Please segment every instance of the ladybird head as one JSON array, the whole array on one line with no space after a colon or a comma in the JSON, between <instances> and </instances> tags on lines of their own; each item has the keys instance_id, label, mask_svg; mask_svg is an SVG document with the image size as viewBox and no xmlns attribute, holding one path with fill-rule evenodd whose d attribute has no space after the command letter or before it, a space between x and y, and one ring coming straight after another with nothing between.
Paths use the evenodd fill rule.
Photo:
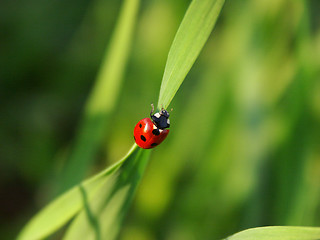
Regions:
<instances>
[{"instance_id":1,"label":"ladybird head","mask_svg":"<svg viewBox=\"0 0 320 240\"><path fill-rule=\"evenodd\" d=\"M150 116L153 122L156 126L157 128L162 129L169 128L170 126L169 114L163 107L161 110L161 111L154 114L152 114L154 110L153 105L152 106L152 110Z\"/></svg>"},{"instance_id":2,"label":"ladybird head","mask_svg":"<svg viewBox=\"0 0 320 240\"><path fill-rule=\"evenodd\" d=\"M169 118L169 112L162 108L161 112L160 110L160 115L166 117L164 118Z\"/></svg>"}]
</instances>

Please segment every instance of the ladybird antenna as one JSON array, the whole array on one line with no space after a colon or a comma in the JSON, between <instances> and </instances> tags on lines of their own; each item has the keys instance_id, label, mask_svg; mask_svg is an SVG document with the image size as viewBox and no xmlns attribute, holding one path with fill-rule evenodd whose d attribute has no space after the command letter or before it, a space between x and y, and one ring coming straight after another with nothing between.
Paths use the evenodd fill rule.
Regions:
<instances>
[{"instance_id":1,"label":"ladybird antenna","mask_svg":"<svg viewBox=\"0 0 320 240\"><path fill-rule=\"evenodd\" d=\"M155 104L151 103L151 109L152 107L150 114L151 117L154 111L154 105Z\"/></svg>"}]
</instances>

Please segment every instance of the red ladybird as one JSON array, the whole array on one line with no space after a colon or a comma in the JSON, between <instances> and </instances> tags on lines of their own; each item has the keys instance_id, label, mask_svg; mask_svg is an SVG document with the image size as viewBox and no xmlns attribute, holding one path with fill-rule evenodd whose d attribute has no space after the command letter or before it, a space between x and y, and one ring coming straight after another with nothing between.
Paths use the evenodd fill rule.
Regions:
<instances>
[{"instance_id":1,"label":"red ladybird","mask_svg":"<svg viewBox=\"0 0 320 240\"><path fill-rule=\"evenodd\" d=\"M163 109L158 113L152 114L154 110L153 104L152 106L152 110L150 114L151 119L149 118L145 118L139 121L135 127L134 130L134 138L137 145L142 148L147 149L153 148L161 143L167 136L169 132L169 129L165 129L170 127L169 114L165 109Z\"/></svg>"}]
</instances>

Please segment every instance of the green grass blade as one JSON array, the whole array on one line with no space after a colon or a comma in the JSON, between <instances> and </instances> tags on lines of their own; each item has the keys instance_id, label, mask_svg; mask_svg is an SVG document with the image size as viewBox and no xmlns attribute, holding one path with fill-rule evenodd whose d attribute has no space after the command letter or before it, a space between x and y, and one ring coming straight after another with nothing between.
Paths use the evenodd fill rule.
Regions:
<instances>
[{"instance_id":1,"label":"green grass blade","mask_svg":"<svg viewBox=\"0 0 320 240\"><path fill-rule=\"evenodd\" d=\"M41 239L51 234L61 227L73 217L78 212L82 209L85 203L83 192L87 193L85 198L89 201L96 197L96 195L100 192L102 187L108 182L111 176L110 175L116 171L122 164L136 154L138 149L135 144L133 147L125 157L105 170L71 189L53 201L46 207L31 219L21 232L17 239L22 240Z\"/></svg>"},{"instance_id":2,"label":"green grass blade","mask_svg":"<svg viewBox=\"0 0 320 240\"><path fill-rule=\"evenodd\" d=\"M265 227L249 229L235 234L227 238L226 240L315 240L320 239L320 228L312 227L296 227L276 226L270 227Z\"/></svg>"},{"instance_id":3,"label":"green grass blade","mask_svg":"<svg viewBox=\"0 0 320 240\"><path fill-rule=\"evenodd\" d=\"M224 0L193 0L189 7L177 32L170 50L168 56L164 74L162 81L158 103L158 109L162 107L167 108L199 54L205 43L210 35L224 3Z\"/></svg>"},{"instance_id":4,"label":"green grass blade","mask_svg":"<svg viewBox=\"0 0 320 240\"><path fill-rule=\"evenodd\" d=\"M112 37L110 45L106 53L103 61L94 87L87 105L86 111L88 115L93 115L112 111L115 105L121 83L122 76L124 72L125 63L127 62L128 54L130 50L130 44L134 27L139 4L139 0L126 0L123 4L122 10L119 17L115 31Z\"/></svg>"},{"instance_id":5,"label":"green grass blade","mask_svg":"<svg viewBox=\"0 0 320 240\"><path fill-rule=\"evenodd\" d=\"M92 201L85 202L85 207L73 222L65 236L64 240L93 239L115 239L120 229L122 220L125 215L138 185L142 177L151 152L140 148L126 160L126 161L104 185ZM87 195L84 190L82 195L86 196Z\"/></svg>"},{"instance_id":6,"label":"green grass blade","mask_svg":"<svg viewBox=\"0 0 320 240\"><path fill-rule=\"evenodd\" d=\"M81 181L84 177L88 167L94 158L96 151L101 144L107 123L110 115L114 109L118 98L125 66L127 61L130 48L130 44L138 10L139 0L126 0L123 4L117 24L108 49L107 50L94 86L86 106L84 118L79 129L78 134L75 141L75 145L70 157L62 173L57 192L60 193L68 189Z\"/></svg>"}]
</instances>

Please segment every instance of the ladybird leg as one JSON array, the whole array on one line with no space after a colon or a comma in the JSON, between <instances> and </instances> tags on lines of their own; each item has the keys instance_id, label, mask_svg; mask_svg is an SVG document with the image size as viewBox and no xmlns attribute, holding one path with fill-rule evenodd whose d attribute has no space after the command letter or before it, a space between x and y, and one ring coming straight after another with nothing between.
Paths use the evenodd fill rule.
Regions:
<instances>
[{"instance_id":1,"label":"ladybird leg","mask_svg":"<svg viewBox=\"0 0 320 240\"><path fill-rule=\"evenodd\" d=\"M152 102L151 105L152 109L150 113L150 117L152 117L154 110L154 106Z\"/></svg>"}]
</instances>

